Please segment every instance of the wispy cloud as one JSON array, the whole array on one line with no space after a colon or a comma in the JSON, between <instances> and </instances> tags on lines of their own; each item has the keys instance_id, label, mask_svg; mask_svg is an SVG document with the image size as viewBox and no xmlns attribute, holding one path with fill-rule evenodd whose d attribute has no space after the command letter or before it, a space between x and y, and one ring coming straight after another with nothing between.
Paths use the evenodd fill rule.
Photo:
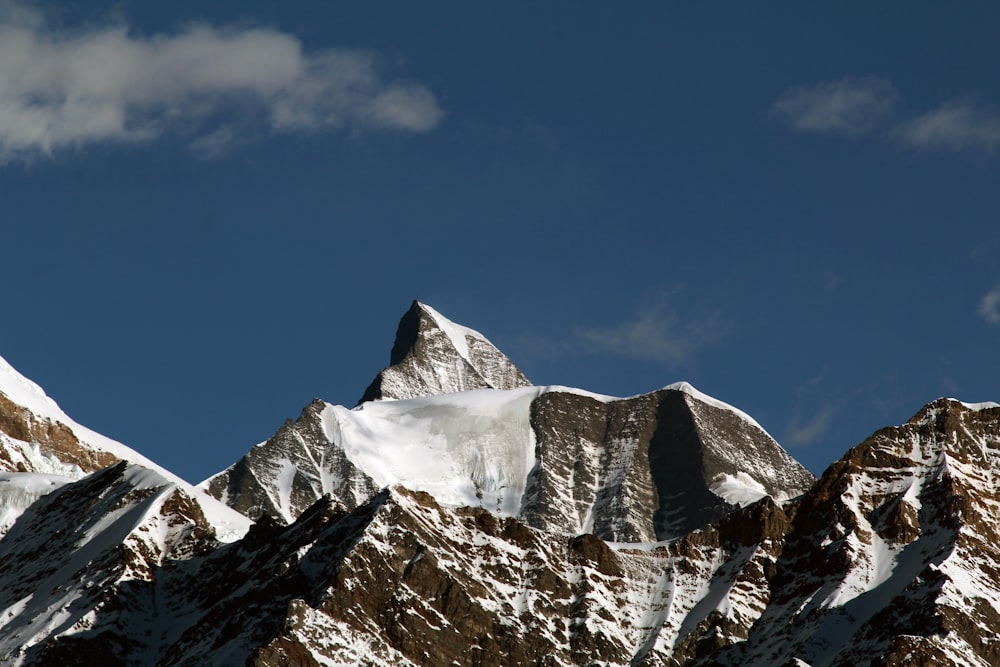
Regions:
<instances>
[{"instance_id":1,"label":"wispy cloud","mask_svg":"<svg viewBox=\"0 0 1000 667\"><path fill-rule=\"evenodd\" d=\"M978 313L987 323L1000 325L1000 284L986 294L981 300L979 306Z\"/></svg>"},{"instance_id":2,"label":"wispy cloud","mask_svg":"<svg viewBox=\"0 0 1000 667\"><path fill-rule=\"evenodd\" d=\"M835 81L795 87L782 94L773 106L773 112L780 116L795 130L806 132L831 132L849 134L859 134L872 130L890 116L899 97L891 81L876 77L853 78L849 77Z\"/></svg>"},{"instance_id":3,"label":"wispy cloud","mask_svg":"<svg viewBox=\"0 0 1000 667\"><path fill-rule=\"evenodd\" d=\"M902 143L919 148L952 150L952 151L975 150L994 151L1000 144L1000 115L996 110L976 105L970 102L950 101L931 111L899 124L892 135Z\"/></svg>"},{"instance_id":4,"label":"wispy cloud","mask_svg":"<svg viewBox=\"0 0 1000 667\"><path fill-rule=\"evenodd\" d=\"M173 131L210 135L220 116L240 119L223 127L259 128L274 132L300 132L393 130L425 133L435 127L444 115L433 93L421 83L385 78L373 53L342 48L308 52L295 36L268 28L242 28L193 25L175 33L141 36L119 21L75 31L52 27L46 17L25 3L1 2L0 7L0 162L36 157L100 142L145 142ZM224 144L206 139L208 146L218 150Z\"/></svg>"},{"instance_id":5,"label":"wispy cloud","mask_svg":"<svg viewBox=\"0 0 1000 667\"><path fill-rule=\"evenodd\" d=\"M607 352L618 355L675 365L684 363L699 349L717 341L723 330L721 315L716 311L682 316L667 297L646 302L635 316L612 326L601 328L581 328L576 331L578 338L593 350Z\"/></svg>"},{"instance_id":6,"label":"wispy cloud","mask_svg":"<svg viewBox=\"0 0 1000 667\"><path fill-rule=\"evenodd\" d=\"M835 411L831 405L827 404L811 417L805 420L798 417L794 418L786 429L783 442L790 446L804 446L810 444L829 429Z\"/></svg>"},{"instance_id":7,"label":"wispy cloud","mask_svg":"<svg viewBox=\"0 0 1000 667\"><path fill-rule=\"evenodd\" d=\"M931 110L900 120L892 120L901 98L891 81L877 77L848 77L839 80L798 86L785 91L773 105L772 112L785 120L792 129L802 132L858 134L879 130L881 136L895 140L899 144L921 149L994 152L1000 145L1000 111L966 100L954 100L943 103Z\"/></svg>"}]
</instances>

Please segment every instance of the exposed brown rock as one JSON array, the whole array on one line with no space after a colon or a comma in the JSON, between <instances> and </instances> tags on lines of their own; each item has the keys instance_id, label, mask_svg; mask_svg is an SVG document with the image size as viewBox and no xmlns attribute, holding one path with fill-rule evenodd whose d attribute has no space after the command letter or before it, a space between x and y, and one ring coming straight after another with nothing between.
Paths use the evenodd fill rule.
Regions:
<instances>
[{"instance_id":1,"label":"exposed brown rock","mask_svg":"<svg viewBox=\"0 0 1000 667\"><path fill-rule=\"evenodd\" d=\"M94 472L113 464L118 460L114 455L88 447L82 444L70 428L61 422L53 422L48 419L35 416L28 410L12 402L7 396L0 392L0 431L15 439L31 444L36 444L63 463L78 466L86 473ZM5 469L15 472L35 472L24 468L23 464L13 464L0 447L0 469ZM14 468L3 468L5 462Z\"/></svg>"}]
</instances>

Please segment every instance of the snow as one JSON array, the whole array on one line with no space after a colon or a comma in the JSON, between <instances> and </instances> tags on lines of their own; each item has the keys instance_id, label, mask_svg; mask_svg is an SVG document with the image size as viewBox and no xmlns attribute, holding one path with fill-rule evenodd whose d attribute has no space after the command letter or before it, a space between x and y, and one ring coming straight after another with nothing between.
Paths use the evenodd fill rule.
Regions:
<instances>
[{"instance_id":1,"label":"snow","mask_svg":"<svg viewBox=\"0 0 1000 667\"><path fill-rule=\"evenodd\" d=\"M975 411L980 411L1000 407L1000 403L992 402L966 403L968 402L957 401L968 409ZM957 399L948 399L952 401Z\"/></svg>"},{"instance_id":2,"label":"snow","mask_svg":"<svg viewBox=\"0 0 1000 667\"><path fill-rule=\"evenodd\" d=\"M451 506L480 506L504 516L516 516L520 509L529 474L536 463L534 436L530 423L531 403L542 394L553 392L570 393L609 403L620 398L554 385L503 390L482 389L449 394L369 402L352 409L326 404L320 417L326 438L340 447L351 464L371 478L378 487L398 485L432 494L440 504ZM742 473L737 477L720 480L719 495L736 504L748 504L767 494L762 485L748 474ZM284 499L290 495L294 471L282 462L281 473L273 479L275 498ZM679 389L706 403L742 413L696 390L685 382L668 387ZM584 518L587 531L593 522Z\"/></svg>"},{"instance_id":3,"label":"snow","mask_svg":"<svg viewBox=\"0 0 1000 667\"><path fill-rule=\"evenodd\" d=\"M19 405L28 409L37 414L43 414L50 411L60 411L58 405L46 395L40 386L20 374L4 359L0 356L0 392L4 393L10 400Z\"/></svg>"},{"instance_id":4,"label":"snow","mask_svg":"<svg viewBox=\"0 0 1000 667\"><path fill-rule=\"evenodd\" d=\"M770 494L765 489L755 478L740 470L735 476L723 473L715 477L710 484L709 490L729 503L741 507L749 505Z\"/></svg>"}]
</instances>

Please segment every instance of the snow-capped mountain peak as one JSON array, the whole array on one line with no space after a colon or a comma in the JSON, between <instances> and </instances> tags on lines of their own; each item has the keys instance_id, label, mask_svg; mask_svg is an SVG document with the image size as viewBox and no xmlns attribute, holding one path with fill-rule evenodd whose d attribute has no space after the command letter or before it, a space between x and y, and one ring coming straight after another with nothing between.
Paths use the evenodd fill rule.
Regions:
<instances>
[{"instance_id":1,"label":"snow-capped mountain peak","mask_svg":"<svg viewBox=\"0 0 1000 667\"><path fill-rule=\"evenodd\" d=\"M382 487L396 485L429 493L443 506L480 506L501 516L516 517L534 527L568 533L592 532L613 541L649 541L674 537L768 494L780 501L801 494L814 480L749 415L682 382L649 394L618 398L571 388L529 386L523 375L495 372L517 368L480 333L446 319L434 309L415 301L400 323L391 357L393 365L381 372L375 386L397 388L383 399L363 402L352 410L315 400L295 422L287 422L271 439L252 448L242 460L200 485L209 493L250 516L270 515L288 524L319 498L328 493L353 509Z\"/></svg>"},{"instance_id":2,"label":"snow-capped mountain peak","mask_svg":"<svg viewBox=\"0 0 1000 667\"><path fill-rule=\"evenodd\" d=\"M429 306L415 300L400 320L390 357L390 365L379 373L365 392L360 402L383 399L399 399L444 394L483 388L510 389L531 385L517 366L479 332L451 321Z\"/></svg>"}]
</instances>

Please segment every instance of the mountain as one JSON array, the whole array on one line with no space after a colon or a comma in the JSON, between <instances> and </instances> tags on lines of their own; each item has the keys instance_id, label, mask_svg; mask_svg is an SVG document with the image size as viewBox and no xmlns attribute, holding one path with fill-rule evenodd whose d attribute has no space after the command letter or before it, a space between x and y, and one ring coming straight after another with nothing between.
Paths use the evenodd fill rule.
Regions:
<instances>
[{"instance_id":1,"label":"mountain","mask_svg":"<svg viewBox=\"0 0 1000 667\"><path fill-rule=\"evenodd\" d=\"M75 424L36 386L4 364L0 371L0 657L2 665L426 665L791 666L1000 664L1000 405L936 399L903 425L879 429L813 481L750 416L681 382L638 397L613 398L564 387L479 387L443 394L435 391L458 380L461 355L441 354L435 390L396 366L398 383L427 392L405 398L379 397L351 409L316 401L233 467L206 483L232 506L255 515L250 521L127 448Z\"/></svg>"},{"instance_id":2,"label":"mountain","mask_svg":"<svg viewBox=\"0 0 1000 667\"><path fill-rule=\"evenodd\" d=\"M430 494L398 487L384 488L352 511L326 497L285 527L265 516L241 541L152 567L152 573L117 585L110 603L97 606L61 634L28 647L26 664L128 664L199 665L210 655L214 664L289 665L572 665L992 665L1000 659L993 637L1000 612L995 470L1000 449L1000 407L972 407L946 399L930 404L903 426L881 430L838 460L804 496L779 504L767 496L675 540L650 543L607 543L591 534L571 535L535 529L482 508L444 508ZM67 575L61 588L50 575L43 588L28 580L22 590L76 590L80 585Z\"/></svg>"},{"instance_id":3,"label":"mountain","mask_svg":"<svg viewBox=\"0 0 1000 667\"><path fill-rule=\"evenodd\" d=\"M379 375L384 388L387 377L407 398L366 401L352 410L314 399L295 422L287 421L272 438L252 448L244 458L200 487L251 518L267 514L288 524L326 493L353 510L381 488L394 485L428 492L447 507L480 506L537 528L573 534L590 532L610 541L643 542L676 537L725 515L733 508L769 495L782 501L805 492L815 478L791 457L748 415L681 382L645 395L620 399L569 388L523 386L525 377L495 370L517 368L480 334L450 321L426 305L415 302L400 322L392 356L395 363ZM477 368L487 370L470 377L469 351L477 346L484 350ZM514 377L519 388L504 388ZM483 381L498 388L478 388ZM455 341L469 342L463 350Z\"/></svg>"}]
</instances>

